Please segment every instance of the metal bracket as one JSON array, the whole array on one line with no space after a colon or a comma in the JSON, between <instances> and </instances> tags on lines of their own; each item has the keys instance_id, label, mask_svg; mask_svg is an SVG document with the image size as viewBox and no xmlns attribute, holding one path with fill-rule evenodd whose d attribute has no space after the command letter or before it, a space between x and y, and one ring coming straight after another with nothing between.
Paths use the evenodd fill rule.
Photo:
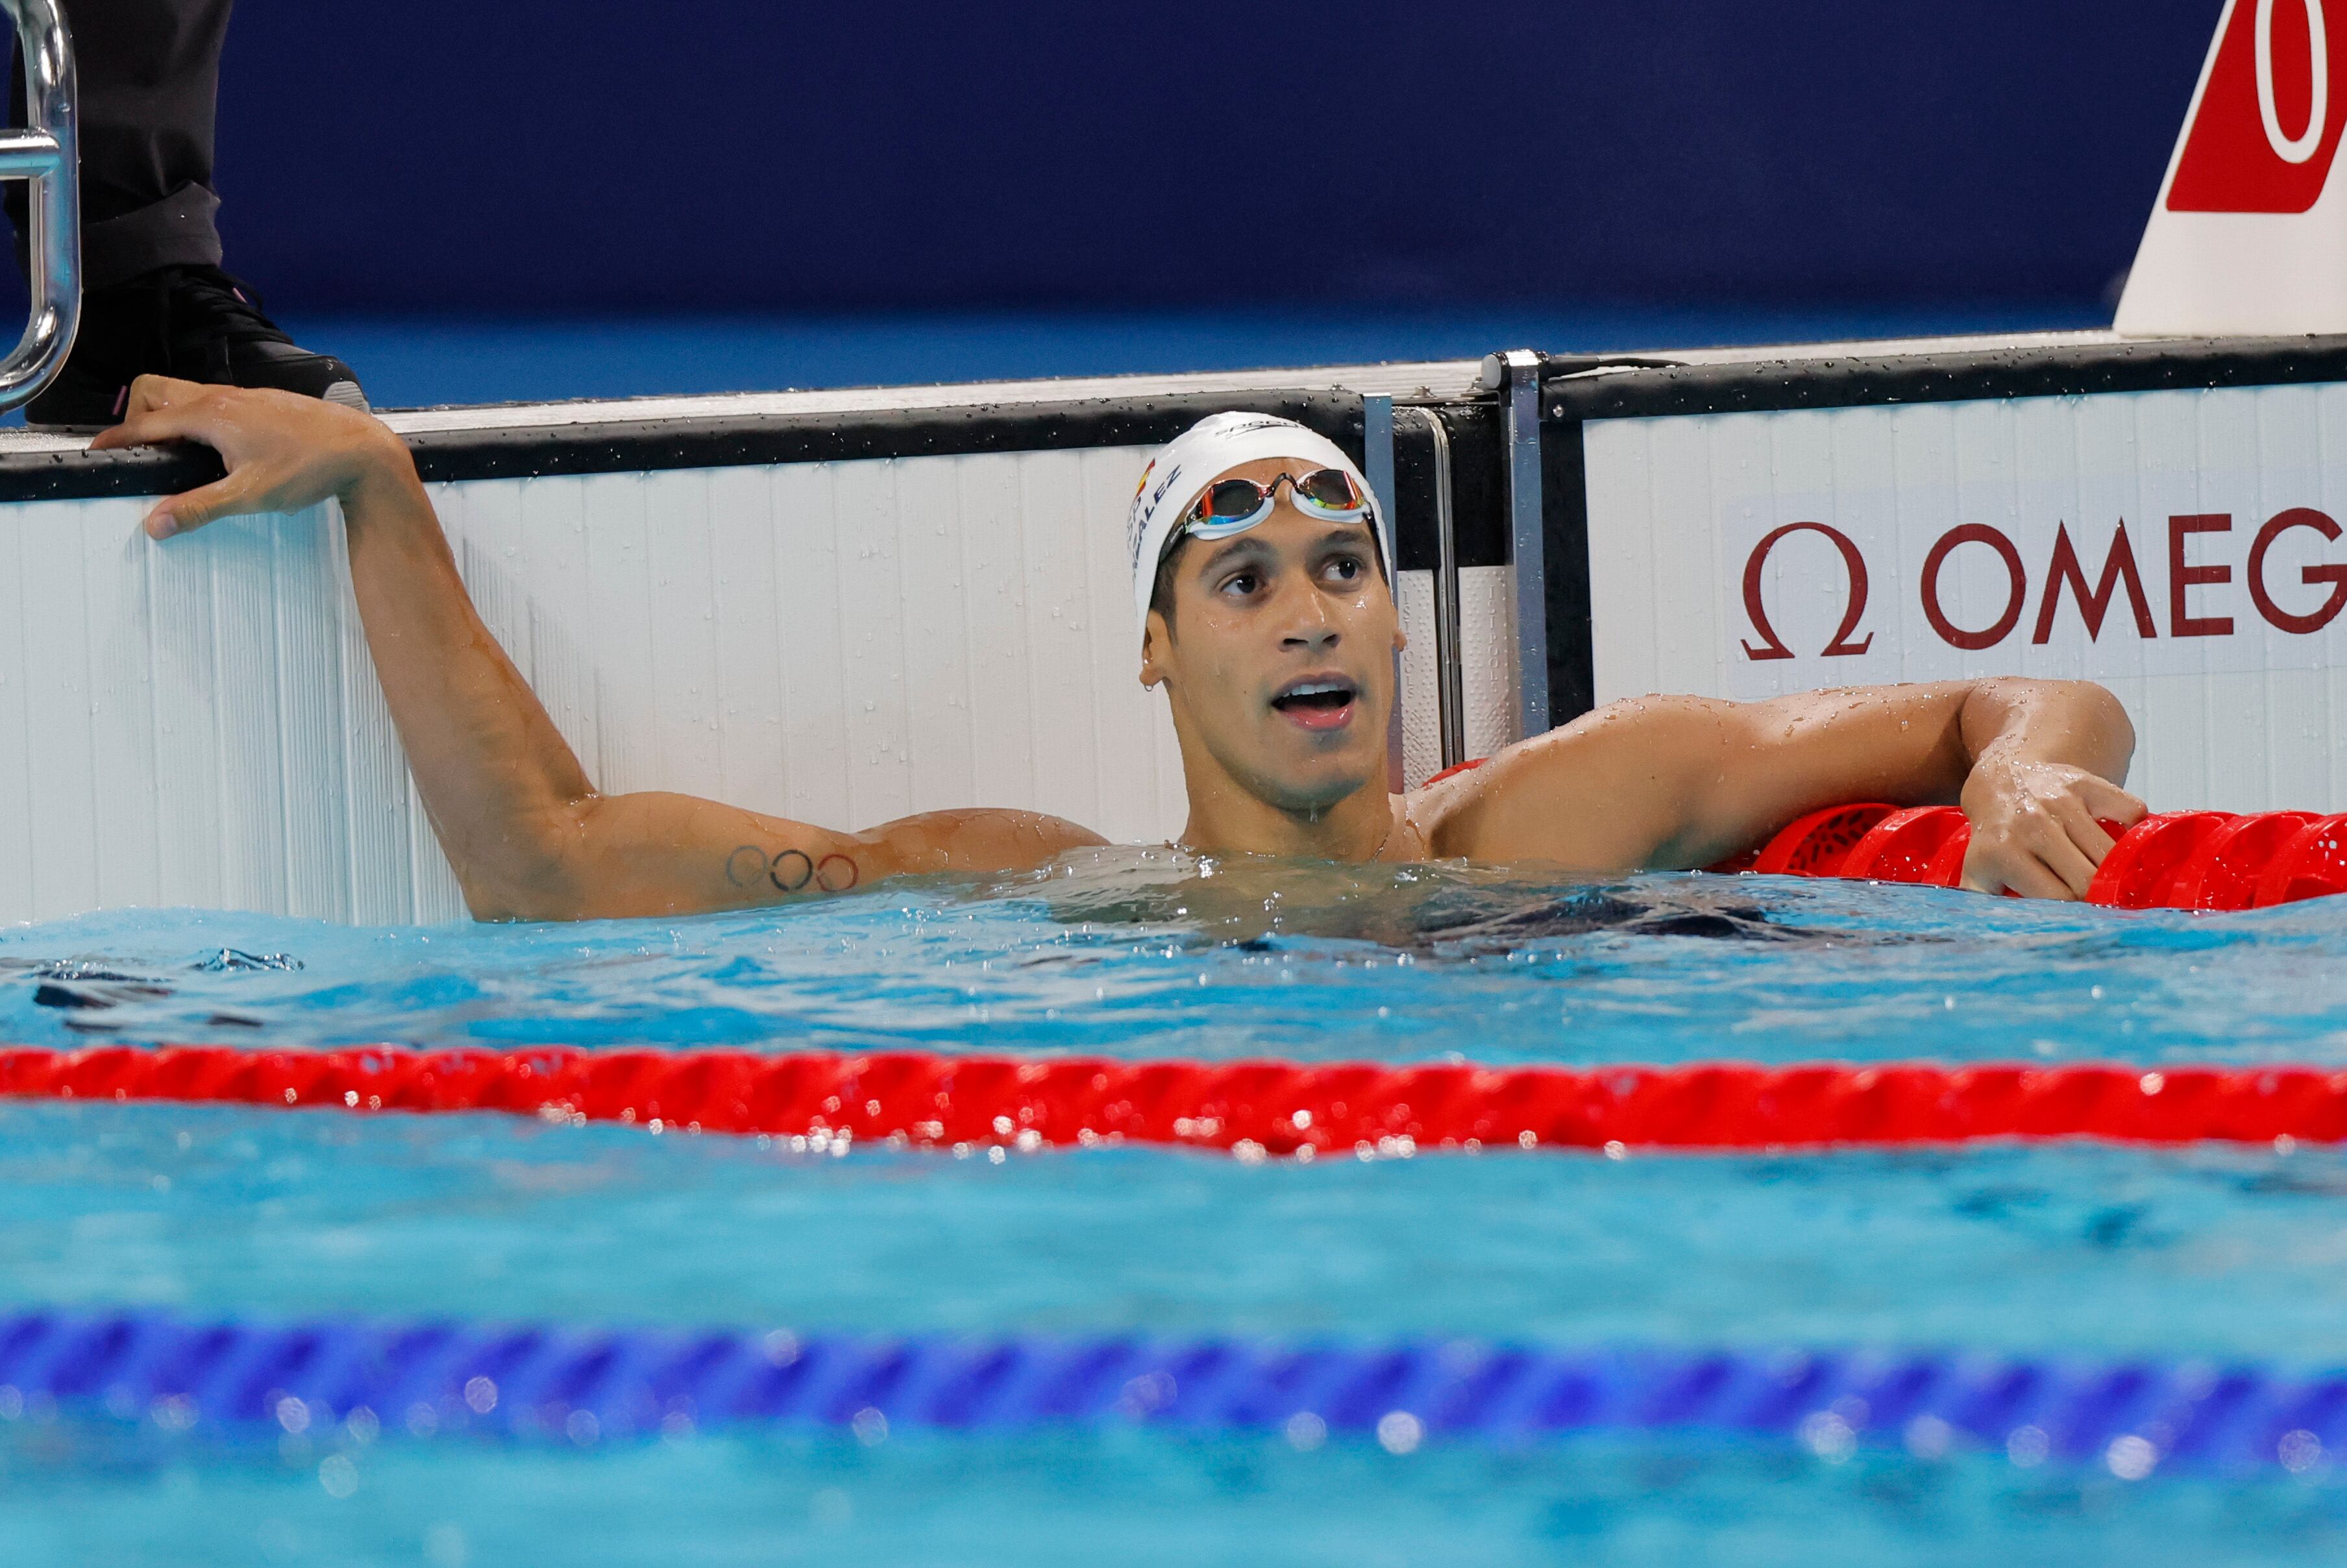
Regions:
<instances>
[{"instance_id":1,"label":"metal bracket","mask_svg":"<svg viewBox=\"0 0 2347 1568\"><path fill-rule=\"evenodd\" d=\"M1497 369L1503 389L1508 456L1508 489L1515 600L1515 632L1521 733L1529 737L1547 731L1551 723L1546 605L1545 525L1542 475L1539 396L1542 357L1531 350L1518 350L1493 356L1486 370Z\"/></svg>"},{"instance_id":2,"label":"metal bracket","mask_svg":"<svg viewBox=\"0 0 2347 1568\"><path fill-rule=\"evenodd\" d=\"M1439 724L1441 766L1453 767L1465 759L1463 675L1450 444L1447 428L1437 410L1419 405L1406 410L1422 419L1432 446L1439 565L1435 572Z\"/></svg>"},{"instance_id":3,"label":"metal bracket","mask_svg":"<svg viewBox=\"0 0 2347 1568\"><path fill-rule=\"evenodd\" d=\"M74 57L70 36L55 0L0 0L13 21L26 78L27 124L25 129L0 132L0 179L29 180L26 241L30 299L27 324L18 344L0 366L0 411L15 408L42 392L61 368L74 343L79 323L81 253Z\"/></svg>"},{"instance_id":4,"label":"metal bracket","mask_svg":"<svg viewBox=\"0 0 2347 1568\"><path fill-rule=\"evenodd\" d=\"M1363 402L1364 476L1390 530L1399 538L1398 496L1395 478L1394 405L1389 395L1364 395ZM1400 794L1404 782L1404 738L1401 695L1402 656L1393 654L1393 705L1389 718L1388 742L1389 791ZM1399 559L1382 562L1389 586L1399 604Z\"/></svg>"}]
</instances>

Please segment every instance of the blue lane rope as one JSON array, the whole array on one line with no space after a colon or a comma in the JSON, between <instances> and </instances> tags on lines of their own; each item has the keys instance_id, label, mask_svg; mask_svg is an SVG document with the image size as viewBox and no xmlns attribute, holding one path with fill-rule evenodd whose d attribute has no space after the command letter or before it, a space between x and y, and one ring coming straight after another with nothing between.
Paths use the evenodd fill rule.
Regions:
<instances>
[{"instance_id":1,"label":"blue lane rope","mask_svg":"<svg viewBox=\"0 0 2347 1568\"><path fill-rule=\"evenodd\" d=\"M1578 1431L1690 1429L1795 1438L1824 1455L1899 1444L1925 1456L1970 1448L2001 1450L2018 1460L2106 1463L2124 1475L2161 1468L2305 1467L2347 1442L2347 1372L2292 1376L2250 1365L2031 1359L1933 1353L1753 1352L1650 1348L1568 1349L1419 1341L1383 1346L1272 1343L1235 1338L866 1337L336 1321L267 1325L191 1321L142 1312L99 1316L34 1311L0 1318L0 1421L52 1419L58 1413L150 1422L167 1430L327 1427L582 1441L707 1428L846 1426L864 1435L898 1426L996 1432L1058 1424L1144 1422L1198 1431L1284 1431L1290 1439L1365 1434L1397 1448L1440 1439L1504 1442Z\"/></svg>"}]
</instances>

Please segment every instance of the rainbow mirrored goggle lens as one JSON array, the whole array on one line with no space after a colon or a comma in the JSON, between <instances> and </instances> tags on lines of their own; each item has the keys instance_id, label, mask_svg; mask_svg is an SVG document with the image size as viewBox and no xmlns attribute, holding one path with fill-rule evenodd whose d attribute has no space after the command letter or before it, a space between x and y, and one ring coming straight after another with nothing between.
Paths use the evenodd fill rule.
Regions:
<instances>
[{"instance_id":1,"label":"rainbow mirrored goggle lens","mask_svg":"<svg viewBox=\"0 0 2347 1568\"><path fill-rule=\"evenodd\" d=\"M1288 487L1294 506L1306 516L1327 521L1359 522L1370 518L1370 503L1348 473L1328 466L1301 475L1280 474L1267 484L1242 477L1225 477L1206 487L1184 516L1182 529L1190 536L1211 540L1241 532L1256 526L1272 513L1280 486Z\"/></svg>"}]
</instances>

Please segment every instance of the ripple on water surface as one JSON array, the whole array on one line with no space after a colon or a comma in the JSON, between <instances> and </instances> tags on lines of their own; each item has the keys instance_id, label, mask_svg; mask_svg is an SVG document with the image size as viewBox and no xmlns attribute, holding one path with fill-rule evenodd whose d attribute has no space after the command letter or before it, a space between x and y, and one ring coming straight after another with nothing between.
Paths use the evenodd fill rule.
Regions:
<instances>
[{"instance_id":1,"label":"ripple on water surface","mask_svg":"<svg viewBox=\"0 0 2347 1568\"><path fill-rule=\"evenodd\" d=\"M1653 875L1601 884L1530 880L1449 866L1382 869L1194 861L1166 852L1122 850L1081 855L1034 875L986 882L904 879L822 904L678 920L355 929L260 916L179 911L116 911L0 932L0 1036L36 1044L172 1039L282 1044L737 1045L1410 1061L1454 1055L1494 1062L1850 1058L2334 1061L2347 1055L2347 899L2221 917L1995 900L1961 892L1768 878Z\"/></svg>"}]
</instances>

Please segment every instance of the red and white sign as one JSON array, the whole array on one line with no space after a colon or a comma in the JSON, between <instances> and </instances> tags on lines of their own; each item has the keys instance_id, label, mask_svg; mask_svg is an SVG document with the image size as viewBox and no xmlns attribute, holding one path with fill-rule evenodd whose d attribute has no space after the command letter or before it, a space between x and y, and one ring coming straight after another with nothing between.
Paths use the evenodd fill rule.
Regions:
<instances>
[{"instance_id":1,"label":"red and white sign","mask_svg":"<svg viewBox=\"0 0 2347 1568\"><path fill-rule=\"evenodd\" d=\"M2133 334L2277 333L2347 331L2347 180L2335 176L2342 131L2347 129L2347 0L2229 0L2117 313L2117 331Z\"/></svg>"},{"instance_id":2,"label":"red and white sign","mask_svg":"<svg viewBox=\"0 0 2347 1568\"><path fill-rule=\"evenodd\" d=\"M2347 118L2347 26L2330 27L2323 0L2250 0L2233 6L2219 36L2198 103L2186 128L2163 206L2172 211L2301 214L2311 209L2323 191Z\"/></svg>"}]
</instances>

